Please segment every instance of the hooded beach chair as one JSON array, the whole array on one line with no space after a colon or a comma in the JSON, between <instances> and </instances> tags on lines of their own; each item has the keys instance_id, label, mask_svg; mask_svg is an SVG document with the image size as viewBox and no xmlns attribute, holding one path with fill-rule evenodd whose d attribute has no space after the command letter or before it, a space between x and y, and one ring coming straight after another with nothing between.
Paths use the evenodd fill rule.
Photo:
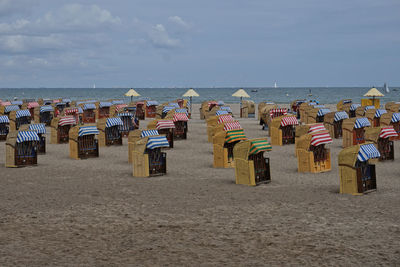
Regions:
<instances>
[{"instance_id":1,"label":"hooded beach chair","mask_svg":"<svg viewBox=\"0 0 400 267\"><path fill-rule=\"evenodd\" d=\"M234 167L234 157L233 150L235 145L240 141L247 139L242 128L239 123L240 122L234 121L236 122L227 122L219 124L218 125L215 130L215 133L213 137L213 153L214 157L213 168L225 168Z\"/></svg>"},{"instance_id":2,"label":"hooded beach chair","mask_svg":"<svg viewBox=\"0 0 400 267\"><path fill-rule=\"evenodd\" d=\"M327 130L324 125L325 124L319 123L315 123L311 124L304 124L296 126L295 133L295 156L297 157L298 146L299 144L298 142L300 138L301 137L308 134L323 131L327 131Z\"/></svg>"},{"instance_id":3,"label":"hooded beach chair","mask_svg":"<svg viewBox=\"0 0 400 267\"><path fill-rule=\"evenodd\" d=\"M352 100L350 99L344 99L342 100L341 100L337 103L336 108L337 106L337 111L343 111L348 112L352 103Z\"/></svg>"},{"instance_id":4,"label":"hooded beach chair","mask_svg":"<svg viewBox=\"0 0 400 267\"><path fill-rule=\"evenodd\" d=\"M270 167L270 162L269 158L264 157L264 151L271 151L272 147L265 138L257 138L239 142L235 146L233 152L235 160L235 170L236 184L241 184L254 186L271 182Z\"/></svg>"},{"instance_id":5,"label":"hooded beach chair","mask_svg":"<svg viewBox=\"0 0 400 267\"><path fill-rule=\"evenodd\" d=\"M130 112L122 112L116 114L121 120L123 124L123 125L119 127L120 132L122 136L123 137L127 137L129 134L129 132L139 128L139 122L135 117L134 119L134 114Z\"/></svg>"},{"instance_id":6,"label":"hooded beach chair","mask_svg":"<svg viewBox=\"0 0 400 267\"><path fill-rule=\"evenodd\" d=\"M262 119L263 125L263 130L271 129L270 128L270 127L272 119L277 117L287 115L287 109L285 108L281 108L275 107L277 108L271 108L272 105L269 105L265 106L263 111L261 121ZM268 136L270 136L270 132L268 131Z\"/></svg>"},{"instance_id":7,"label":"hooded beach chair","mask_svg":"<svg viewBox=\"0 0 400 267\"><path fill-rule=\"evenodd\" d=\"M366 112L369 110L375 110L375 107L373 106L360 106L356 108L356 117L366 117Z\"/></svg>"},{"instance_id":8,"label":"hooded beach chair","mask_svg":"<svg viewBox=\"0 0 400 267\"><path fill-rule=\"evenodd\" d=\"M398 135L397 137L391 137L391 140L400 140L400 113L387 112L387 113L381 115L380 122L380 126L393 126L394 129Z\"/></svg>"},{"instance_id":9,"label":"hooded beach chair","mask_svg":"<svg viewBox=\"0 0 400 267\"><path fill-rule=\"evenodd\" d=\"M272 108L278 108L278 107L274 102L270 102L264 101L266 102L260 102L257 106L258 114L257 118L259 119L260 123L260 125L263 125L264 123L263 119L262 121L263 114L267 114L268 110Z\"/></svg>"},{"instance_id":10,"label":"hooded beach chair","mask_svg":"<svg viewBox=\"0 0 400 267\"><path fill-rule=\"evenodd\" d=\"M323 107L319 108L317 104L313 109L308 109L307 112L307 122L308 124L315 123L323 123L324 121L324 117L326 114L331 112L332 111L328 108Z\"/></svg>"},{"instance_id":11,"label":"hooded beach chair","mask_svg":"<svg viewBox=\"0 0 400 267\"><path fill-rule=\"evenodd\" d=\"M113 104L110 108L110 117L114 117L117 116L118 113L121 113L125 111L125 110L128 106L127 104L121 103L123 104ZM119 103L119 101L117 102L118 103ZM117 101L113 101L115 102Z\"/></svg>"},{"instance_id":12,"label":"hooded beach chair","mask_svg":"<svg viewBox=\"0 0 400 267\"><path fill-rule=\"evenodd\" d=\"M148 129L153 130L157 130L160 135L165 135L169 143L169 148L173 148L174 144L174 135L175 125L173 121L174 120L170 120L156 119L157 120L150 121L147 126Z\"/></svg>"},{"instance_id":13,"label":"hooded beach chair","mask_svg":"<svg viewBox=\"0 0 400 267\"><path fill-rule=\"evenodd\" d=\"M134 143L132 152L133 164L133 177L151 177L156 176L165 175L167 171L166 157L166 153L161 151L161 148L166 148L170 146L165 136L157 135L155 136L150 136L144 137L139 139Z\"/></svg>"},{"instance_id":14,"label":"hooded beach chair","mask_svg":"<svg viewBox=\"0 0 400 267\"><path fill-rule=\"evenodd\" d=\"M145 116L149 118L155 118L156 114L157 106L160 104L156 101L146 101L146 114Z\"/></svg>"},{"instance_id":15,"label":"hooded beach chair","mask_svg":"<svg viewBox=\"0 0 400 267\"><path fill-rule=\"evenodd\" d=\"M5 167L20 167L30 165L37 165L37 147L40 139L36 132L32 131L10 131L7 137L6 146L6 158Z\"/></svg>"},{"instance_id":16,"label":"hooded beach chair","mask_svg":"<svg viewBox=\"0 0 400 267\"><path fill-rule=\"evenodd\" d=\"M122 145L122 136L120 131L120 127L122 127L123 123L120 117L116 117L112 118L103 118L98 120L97 123L97 128L99 131L98 140L99 146L101 146Z\"/></svg>"},{"instance_id":17,"label":"hooded beach chair","mask_svg":"<svg viewBox=\"0 0 400 267\"><path fill-rule=\"evenodd\" d=\"M110 109L112 105L112 103L107 101L100 101L96 103L96 109L97 107L96 114L96 120L104 118L109 118L110 116Z\"/></svg>"},{"instance_id":18,"label":"hooded beach chair","mask_svg":"<svg viewBox=\"0 0 400 267\"><path fill-rule=\"evenodd\" d=\"M35 107L34 110L35 115L34 117L35 123L43 123L47 125L45 126L50 126L51 124L51 122L54 116L54 108L50 105L41 105L43 106Z\"/></svg>"},{"instance_id":19,"label":"hooded beach chair","mask_svg":"<svg viewBox=\"0 0 400 267\"><path fill-rule=\"evenodd\" d=\"M50 139L51 144L59 144L68 143L69 141L69 131L73 126L77 124L76 119L72 116L62 116L57 118L53 118L51 125L51 141Z\"/></svg>"},{"instance_id":20,"label":"hooded beach chair","mask_svg":"<svg viewBox=\"0 0 400 267\"><path fill-rule=\"evenodd\" d=\"M4 105L0 106L0 114L3 115L8 116L10 119L10 114L12 111L16 111L20 110L19 106L17 105L13 105L9 104L11 105Z\"/></svg>"},{"instance_id":21,"label":"hooded beach chair","mask_svg":"<svg viewBox=\"0 0 400 267\"><path fill-rule=\"evenodd\" d=\"M4 115L0 115L0 141L3 141L7 139L7 136L9 132L9 120L8 116Z\"/></svg>"},{"instance_id":22,"label":"hooded beach chair","mask_svg":"<svg viewBox=\"0 0 400 267\"><path fill-rule=\"evenodd\" d=\"M240 115L241 118L255 118L255 102L251 100L242 100L241 104Z\"/></svg>"},{"instance_id":23,"label":"hooded beach chair","mask_svg":"<svg viewBox=\"0 0 400 267\"><path fill-rule=\"evenodd\" d=\"M324 119L324 125L325 127L329 132L331 136L332 137L336 139L341 138L343 134L342 130L342 126L343 120L347 119L349 118L348 114L344 111L335 111L337 112L332 112L325 114Z\"/></svg>"},{"instance_id":24,"label":"hooded beach chair","mask_svg":"<svg viewBox=\"0 0 400 267\"><path fill-rule=\"evenodd\" d=\"M349 108L349 112L348 110L349 116L351 118L356 117L356 110L361 107L361 104L351 104Z\"/></svg>"},{"instance_id":25,"label":"hooded beach chair","mask_svg":"<svg viewBox=\"0 0 400 267\"><path fill-rule=\"evenodd\" d=\"M270 131L271 135L271 144L274 145L278 145L280 146L288 144L294 144L295 142L295 127L299 124L297 119L296 116L286 115L287 116L282 116L274 118L271 123Z\"/></svg>"},{"instance_id":26,"label":"hooded beach chair","mask_svg":"<svg viewBox=\"0 0 400 267\"><path fill-rule=\"evenodd\" d=\"M208 142L212 143L213 141L214 131L217 124L227 123L228 122L232 122L237 121L229 114L223 114L221 115L213 116L208 118L207 121L207 130Z\"/></svg>"},{"instance_id":27,"label":"hooded beach chair","mask_svg":"<svg viewBox=\"0 0 400 267\"><path fill-rule=\"evenodd\" d=\"M134 147L135 142L142 138L151 136L155 136L160 135L158 131L153 129L139 130L139 129L130 132L128 138L128 159L129 163L133 163L132 154Z\"/></svg>"},{"instance_id":28,"label":"hooded beach chair","mask_svg":"<svg viewBox=\"0 0 400 267\"><path fill-rule=\"evenodd\" d=\"M34 111L36 107L39 107L39 104L35 101L31 101L33 102L27 102L22 105L22 109L28 109L31 115L31 121L34 121L35 119L35 111Z\"/></svg>"},{"instance_id":29,"label":"hooded beach chair","mask_svg":"<svg viewBox=\"0 0 400 267\"><path fill-rule=\"evenodd\" d=\"M209 117L208 113L215 107L218 106L218 102L213 100L209 101L203 101L200 109L200 119L208 119Z\"/></svg>"},{"instance_id":30,"label":"hooded beach chair","mask_svg":"<svg viewBox=\"0 0 400 267\"><path fill-rule=\"evenodd\" d=\"M387 113L387 110L383 109L378 109L372 108L374 109L370 109L365 112L365 117L367 117L370 122L372 126L372 127L376 127L380 126L380 118L383 114Z\"/></svg>"},{"instance_id":31,"label":"hooded beach chair","mask_svg":"<svg viewBox=\"0 0 400 267\"><path fill-rule=\"evenodd\" d=\"M359 145L351 146L343 149L339 154L338 158L340 179L340 193L344 194L361 195L373 191L377 189L375 164L374 166L375 160L380 157L380 153L372 143L366 143Z\"/></svg>"},{"instance_id":32,"label":"hooded beach chair","mask_svg":"<svg viewBox=\"0 0 400 267\"><path fill-rule=\"evenodd\" d=\"M37 124L23 125L23 128L26 128L26 130L36 132L39 138L39 140L37 144L37 153L40 154L45 154L46 152L46 129L45 124L41 123Z\"/></svg>"},{"instance_id":33,"label":"hooded beach chair","mask_svg":"<svg viewBox=\"0 0 400 267\"><path fill-rule=\"evenodd\" d=\"M366 130L365 135L366 141L374 143L381 155L379 159L380 161L389 160L394 160L394 144L392 140L390 140L390 138L399 136L395 130L394 130L393 126L381 126L379 127L368 127Z\"/></svg>"},{"instance_id":34,"label":"hooded beach chair","mask_svg":"<svg viewBox=\"0 0 400 267\"><path fill-rule=\"evenodd\" d=\"M83 159L99 157L99 148L98 141L96 137L99 133L98 128L94 125L78 125L71 128L69 132L70 158L77 159Z\"/></svg>"},{"instance_id":35,"label":"hooded beach chair","mask_svg":"<svg viewBox=\"0 0 400 267\"><path fill-rule=\"evenodd\" d=\"M84 104L80 104L82 108L83 111L82 118L83 123L95 123L96 121L96 105L93 103L82 103Z\"/></svg>"},{"instance_id":36,"label":"hooded beach chair","mask_svg":"<svg viewBox=\"0 0 400 267\"><path fill-rule=\"evenodd\" d=\"M296 114L297 119L300 119L300 115L299 108L301 104L306 102L306 100L304 99L299 100L298 98L298 100L294 100L290 105L291 110Z\"/></svg>"},{"instance_id":37,"label":"hooded beach chair","mask_svg":"<svg viewBox=\"0 0 400 267\"><path fill-rule=\"evenodd\" d=\"M29 111L29 110L26 109L24 110L11 111L9 116L10 122L9 127L10 125L10 130L13 131L17 130L23 125L25 125L30 124L31 120L31 115Z\"/></svg>"},{"instance_id":38,"label":"hooded beach chair","mask_svg":"<svg viewBox=\"0 0 400 267\"><path fill-rule=\"evenodd\" d=\"M61 115L61 113L62 115L64 110L67 106L67 104L66 103L61 101L62 102L54 103L55 118L56 117L57 117Z\"/></svg>"},{"instance_id":39,"label":"hooded beach chair","mask_svg":"<svg viewBox=\"0 0 400 267\"><path fill-rule=\"evenodd\" d=\"M82 107L68 107L64 109L62 115L60 116L71 116L75 118L76 124L82 124L83 122L83 111Z\"/></svg>"},{"instance_id":40,"label":"hooded beach chair","mask_svg":"<svg viewBox=\"0 0 400 267\"><path fill-rule=\"evenodd\" d=\"M298 172L306 172L317 173L329 171L331 170L331 161L330 150L325 147L326 144L332 143L332 139L328 131L324 131L310 132L300 137L296 142L296 153L298 161Z\"/></svg>"},{"instance_id":41,"label":"hooded beach chair","mask_svg":"<svg viewBox=\"0 0 400 267\"><path fill-rule=\"evenodd\" d=\"M396 113L400 112L400 102L387 102L385 105L385 109L388 111L390 111Z\"/></svg>"},{"instance_id":42,"label":"hooded beach chair","mask_svg":"<svg viewBox=\"0 0 400 267\"><path fill-rule=\"evenodd\" d=\"M370 127L371 125L368 119L364 117L360 117L358 118L351 118L343 120L342 126L343 132L343 148L356 145L361 144L365 142L365 129L366 127Z\"/></svg>"},{"instance_id":43,"label":"hooded beach chair","mask_svg":"<svg viewBox=\"0 0 400 267\"><path fill-rule=\"evenodd\" d=\"M189 119L187 114L185 113L175 113L172 119L175 125L174 138L174 140L178 140L187 139L188 125L188 121Z\"/></svg>"},{"instance_id":44,"label":"hooded beach chair","mask_svg":"<svg viewBox=\"0 0 400 267\"><path fill-rule=\"evenodd\" d=\"M135 103L136 107L136 118L139 120L144 120L145 118L145 102L143 101L139 101Z\"/></svg>"}]
</instances>

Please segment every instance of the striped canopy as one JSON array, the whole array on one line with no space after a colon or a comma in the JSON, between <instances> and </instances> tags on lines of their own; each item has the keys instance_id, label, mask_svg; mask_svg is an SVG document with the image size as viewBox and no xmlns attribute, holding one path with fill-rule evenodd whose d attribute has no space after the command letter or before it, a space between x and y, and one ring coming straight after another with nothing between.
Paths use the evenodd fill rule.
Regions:
<instances>
[{"instance_id":1,"label":"striped canopy","mask_svg":"<svg viewBox=\"0 0 400 267\"><path fill-rule=\"evenodd\" d=\"M69 109L65 109L65 114L68 115L72 114L79 113L79 109L77 108L67 108Z\"/></svg>"},{"instance_id":2,"label":"striped canopy","mask_svg":"<svg viewBox=\"0 0 400 267\"><path fill-rule=\"evenodd\" d=\"M146 105L149 106L155 106L159 105L158 101L147 101Z\"/></svg>"},{"instance_id":3,"label":"striped canopy","mask_svg":"<svg viewBox=\"0 0 400 267\"><path fill-rule=\"evenodd\" d=\"M71 99L67 98L62 99L62 102L67 103L71 103L72 102Z\"/></svg>"},{"instance_id":4,"label":"striped canopy","mask_svg":"<svg viewBox=\"0 0 400 267\"><path fill-rule=\"evenodd\" d=\"M220 106L224 106L225 105L224 101L221 101L221 100L217 102L217 105Z\"/></svg>"},{"instance_id":5,"label":"striped canopy","mask_svg":"<svg viewBox=\"0 0 400 267\"><path fill-rule=\"evenodd\" d=\"M355 129L366 127L372 126L371 125L368 119L364 117L360 118L357 118L354 126Z\"/></svg>"},{"instance_id":6,"label":"striped canopy","mask_svg":"<svg viewBox=\"0 0 400 267\"><path fill-rule=\"evenodd\" d=\"M58 103L62 101L59 99L55 99L51 102L56 103Z\"/></svg>"},{"instance_id":7,"label":"striped canopy","mask_svg":"<svg viewBox=\"0 0 400 267\"><path fill-rule=\"evenodd\" d=\"M134 117L134 115L132 113L128 112L124 112L122 113L118 113L117 116L122 117Z\"/></svg>"},{"instance_id":8,"label":"striped canopy","mask_svg":"<svg viewBox=\"0 0 400 267\"><path fill-rule=\"evenodd\" d=\"M325 126L321 123L322 124L317 124L311 125L308 131L308 133L312 133L320 131L324 131L326 130Z\"/></svg>"},{"instance_id":9,"label":"striped canopy","mask_svg":"<svg viewBox=\"0 0 400 267\"><path fill-rule=\"evenodd\" d=\"M4 112L7 113L13 111L18 111L20 109L18 105L7 105L9 106L5 106Z\"/></svg>"},{"instance_id":10,"label":"striped canopy","mask_svg":"<svg viewBox=\"0 0 400 267\"><path fill-rule=\"evenodd\" d=\"M397 137L399 136L397 132L394 130L393 126L387 126L389 127L385 127L381 128L381 130L379 136L381 138Z\"/></svg>"},{"instance_id":11,"label":"striped canopy","mask_svg":"<svg viewBox=\"0 0 400 267\"><path fill-rule=\"evenodd\" d=\"M150 136L148 139L148 141L146 147L149 149L160 148L165 147L165 148L169 147L169 143L166 137L164 136Z\"/></svg>"},{"instance_id":12,"label":"striped canopy","mask_svg":"<svg viewBox=\"0 0 400 267\"><path fill-rule=\"evenodd\" d=\"M150 136L154 136L159 135L158 131L156 130L143 130L141 134L142 139L144 137Z\"/></svg>"},{"instance_id":13,"label":"striped canopy","mask_svg":"<svg viewBox=\"0 0 400 267\"><path fill-rule=\"evenodd\" d=\"M338 121L342 120L347 119L349 118L348 114L344 111L339 111L335 113L334 117L334 121Z\"/></svg>"},{"instance_id":14,"label":"striped canopy","mask_svg":"<svg viewBox=\"0 0 400 267\"><path fill-rule=\"evenodd\" d=\"M1 106L6 106L11 105L11 102L7 101L3 101L2 103L1 101Z\"/></svg>"},{"instance_id":15,"label":"striped canopy","mask_svg":"<svg viewBox=\"0 0 400 267\"><path fill-rule=\"evenodd\" d=\"M255 141L251 141L249 153L251 155L257 154L257 153L266 151L270 151L273 149L267 140L253 140Z\"/></svg>"},{"instance_id":16,"label":"striped canopy","mask_svg":"<svg viewBox=\"0 0 400 267\"><path fill-rule=\"evenodd\" d=\"M311 106L317 105L317 103L315 102L309 102L308 105Z\"/></svg>"},{"instance_id":17,"label":"striped canopy","mask_svg":"<svg viewBox=\"0 0 400 267\"><path fill-rule=\"evenodd\" d=\"M99 104L99 108L103 108L112 106L112 103L110 102L100 102Z\"/></svg>"},{"instance_id":18,"label":"striped canopy","mask_svg":"<svg viewBox=\"0 0 400 267\"><path fill-rule=\"evenodd\" d=\"M23 105L23 101L11 101L11 105Z\"/></svg>"},{"instance_id":19,"label":"striped canopy","mask_svg":"<svg viewBox=\"0 0 400 267\"><path fill-rule=\"evenodd\" d=\"M243 140L247 140L246 135L245 137L244 130L242 129L238 129L236 130L232 130L226 131L225 143L230 143L239 141Z\"/></svg>"},{"instance_id":20,"label":"striped canopy","mask_svg":"<svg viewBox=\"0 0 400 267\"><path fill-rule=\"evenodd\" d=\"M393 113L391 121L393 123L399 122L400 120L400 113Z\"/></svg>"},{"instance_id":21,"label":"striped canopy","mask_svg":"<svg viewBox=\"0 0 400 267\"><path fill-rule=\"evenodd\" d=\"M82 136L89 135L99 134L99 132L96 126L83 126L81 127L80 127L78 132L78 136Z\"/></svg>"},{"instance_id":22,"label":"striped canopy","mask_svg":"<svg viewBox=\"0 0 400 267\"><path fill-rule=\"evenodd\" d=\"M106 124L106 128L116 126L123 126L123 122L122 122L121 118L117 117L115 118L107 118Z\"/></svg>"},{"instance_id":23,"label":"striped canopy","mask_svg":"<svg viewBox=\"0 0 400 267\"><path fill-rule=\"evenodd\" d=\"M118 112L122 111L129 105L125 104L118 104L116 105L115 106L115 111Z\"/></svg>"},{"instance_id":24,"label":"striped canopy","mask_svg":"<svg viewBox=\"0 0 400 267\"><path fill-rule=\"evenodd\" d=\"M271 108L269 113L271 118L274 118L278 116L287 115L287 109L285 108L273 108L272 110Z\"/></svg>"},{"instance_id":25,"label":"striped canopy","mask_svg":"<svg viewBox=\"0 0 400 267\"><path fill-rule=\"evenodd\" d=\"M16 112L16 118L29 117L31 116L31 114L29 110L19 110L17 111Z\"/></svg>"},{"instance_id":26,"label":"striped canopy","mask_svg":"<svg viewBox=\"0 0 400 267\"><path fill-rule=\"evenodd\" d=\"M362 105L360 104L352 104L350 107L350 111L354 111L359 107Z\"/></svg>"},{"instance_id":27,"label":"striped canopy","mask_svg":"<svg viewBox=\"0 0 400 267\"><path fill-rule=\"evenodd\" d=\"M113 106L114 105L124 104L124 101L122 100L114 100L111 102Z\"/></svg>"},{"instance_id":28,"label":"striped canopy","mask_svg":"<svg viewBox=\"0 0 400 267\"><path fill-rule=\"evenodd\" d=\"M171 106L164 106L163 109L163 113L167 113L171 110L175 109L177 107Z\"/></svg>"},{"instance_id":29,"label":"striped canopy","mask_svg":"<svg viewBox=\"0 0 400 267\"><path fill-rule=\"evenodd\" d=\"M317 133L312 135L310 144L313 146L319 146L317 145L332 143L332 139L329 134L328 132L323 132L321 133Z\"/></svg>"},{"instance_id":30,"label":"striped canopy","mask_svg":"<svg viewBox=\"0 0 400 267\"><path fill-rule=\"evenodd\" d=\"M96 105L92 103L86 103L85 105L84 103L83 110L91 110L96 109Z\"/></svg>"},{"instance_id":31,"label":"striped canopy","mask_svg":"<svg viewBox=\"0 0 400 267\"><path fill-rule=\"evenodd\" d=\"M317 114L317 116L324 116L326 114L331 112L332 111L328 108L323 108L319 109L319 110Z\"/></svg>"},{"instance_id":32,"label":"striped canopy","mask_svg":"<svg viewBox=\"0 0 400 267\"><path fill-rule=\"evenodd\" d=\"M217 111L216 112L216 116L225 115L229 114L229 112L225 110L219 110Z\"/></svg>"},{"instance_id":33,"label":"striped canopy","mask_svg":"<svg viewBox=\"0 0 400 267\"><path fill-rule=\"evenodd\" d=\"M8 116L3 115L5 116L0 116L0 123L9 123L9 119Z\"/></svg>"},{"instance_id":34,"label":"striped canopy","mask_svg":"<svg viewBox=\"0 0 400 267\"><path fill-rule=\"evenodd\" d=\"M220 115L218 118L218 122L219 124L222 123L228 122L232 122L234 121L234 117L233 119L232 115L228 114L224 115Z\"/></svg>"},{"instance_id":35,"label":"striped canopy","mask_svg":"<svg viewBox=\"0 0 400 267\"><path fill-rule=\"evenodd\" d=\"M19 131L18 133L16 142L19 143L25 142L28 141L39 141L40 139L37 133L33 131Z\"/></svg>"},{"instance_id":36,"label":"striped canopy","mask_svg":"<svg viewBox=\"0 0 400 267\"><path fill-rule=\"evenodd\" d=\"M363 162L373 158L378 158L381 156L379 152L373 144L367 144L365 145L361 145L360 148L357 158L360 162Z\"/></svg>"},{"instance_id":37,"label":"striped canopy","mask_svg":"<svg viewBox=\"0 0 400 267\"><path fill-rule=\"evenodd\" d=\"M30 109L32 108L39 107L39 104L36 102L30 102L27 104L27 108Z\"/></svg>"},{"instance_id":38,"label":"striped canopy","mask_svg":"<svg viewBox=\"0 0 400 267\"><path fill-rule=\"evenodd\" d=\"M166 129L172 129L170 128L174 129L175 127L175 125L173 121L171 120L159 120L161 121L157 121L156 126L157 130Z\"/></svg>"},{"instance_id":39,"label":"striped canopy","mask_svg":"<svg viewBox=\"0 0 400 267\"><path fill-rule=\"evenodd\" d=\"M345 99L347 100L343 100L343 104L347 104L352 103L352 100L350 99Z\"/></svg>"},{"instance_id":40,"label":"striped canopy","mask_svg":"<svg viewBox=\"0 0 400 267\"><path fill-rule=\"evenodd\" d=\"M45 124L39 123L41 124L32 124L29 126L29 130L37 132L39 134L45 134L46 132Z\"/></svg>"},{"instance_id":41,"label":"striped canopy","mask_svg":"<svg viewBox=\"0 0 400 267\"><path fill-rule=\"evenodd\" d=\"M370 110L371 109L375 109L375 106L365 106L364 111Z\"/></svg>"},{"instance_id":42,"label":"striped canopy","mask_svg":"<svg viewBox=\"0 0 400 267\"><path fill-rule=\"evenodd\" d=\"M377 109L375 113L375 117L378 118L380 118L382 115L383 114L387 113L387 110L383 109Z\"/></svg>"},{"instance_id":43,"label":"striped canopy","mask_svg":"<svg viewBox=\"0 0 400 267\"><path fill-rule=\"evenodd\" d=\"M58 106L62 106L67 104L64 102L59 102L54 105Z\"/></svg>"},{"instance_id":44,"label":"striped canopy","mask_svg":"<svg viewBox=\"0 0 400 267\"><path fill-rule=\"evenodd\" d=\"M187 121L189 120L188 116L184 113L175 113L173 119L174 122L181 121Z\"/></svg>"},{"instance_id":45,"label":"striped canopy","mask_svg":"<svg viewBox=\"0 0 400 267\"><path fill-rule=\"evenodd\" d=\"M40 109L40 113L48 112L52 112L53 111L53 107L51 106L41 106Z\"/></svg>"},{"instance_id":46,"label":"striped canopy","mask_svg":"<svg viewBox=\"0 0 400 267\"><path fill-rule=\"evenodd\" d=\"M230 112L228 113L232 113L231 107L227 106L222 106L221 105L220 110L224 110Z\"/></svg>"},{"instance_id":47,"label":"striped canopy","mask_svg":"<svg viewBox=\"0 0 400 267\"><path fill-rule=\"evenodd\" d=\"M224 124L224 131L234 130L241 129L242 129L242 128L239 122L237 121L233 121L235 122L228 122Z\"/></svg>"},{"instance_id":48,"label":"striped canopy","mask_svg":"<svg viewBox=\"0 0 400 267\"><path fill-rule=\"evenodd\" d=\"M283 117L281 120L281 126L284 126L282 127L289 125L297 125L299 124L297 118L293 116L289 116L291 117Z\"/></svg>"},{"instance_id":49,"label":"striped canopy","mask_svg":"<svg viewBox=\"0 0 400 267\"><path fill-rule=\"evenodd\" d=\"M61 126L70 125L75 125L76 123L75 118L71 116L65 116L60 118L58 123L60 127Z\"/></svg>"}]
</instances>

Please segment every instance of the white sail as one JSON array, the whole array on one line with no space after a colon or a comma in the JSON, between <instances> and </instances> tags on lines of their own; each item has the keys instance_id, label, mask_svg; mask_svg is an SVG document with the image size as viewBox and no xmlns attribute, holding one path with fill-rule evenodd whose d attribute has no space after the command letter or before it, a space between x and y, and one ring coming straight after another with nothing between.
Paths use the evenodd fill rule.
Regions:
<instances>
[{"instance_id":1,"label":"white sail","mask_svg":"<svg viewBox=\"0 0 400 267\"><path fill-rule=\"evenodd\" d=\"M384 89L388 94L390 91L388 86L385 82L384 84Z\"/></svg>"},{"instance_id":2,"label":"white sail","mask_svg":"<svg viewBox=\"0 0 400 267\"><path fill-rule=\"evenodd\" d=\"M274 82L274 88L277 88L277 82Z\"/></svg>"},{"instance_id":3,"label":"white sail","mask_svg":"<svg viewBox=\"0 0 400 267\"><path fill-rule=\"evenodd\" d=\"M93 89L97 88L96 87L95 83L94 85L93 83Z\"/></svg>"}]
</instances>

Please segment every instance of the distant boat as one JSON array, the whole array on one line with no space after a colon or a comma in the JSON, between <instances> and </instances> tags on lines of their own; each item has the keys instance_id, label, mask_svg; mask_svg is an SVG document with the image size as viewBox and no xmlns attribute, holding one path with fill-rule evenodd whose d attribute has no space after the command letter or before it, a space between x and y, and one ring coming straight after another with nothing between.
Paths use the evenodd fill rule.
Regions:
<instances>
[{"instance_id":1,"label":"distant boat","mask_svg":"<svg viewBox=\"0 0 400 267\"><path fill-rule=\"evenodd\" d=\"M252 92L258 92L258 90L257 89L253 89L253 90L250 91Z\"/></svg>"},{"instance_id":2,"label":"distant boat","mask_svg":"<svg viewBox=\"0 0 400 267\"><path fill-rule=\"evenodd\" d=\"M93 89L97 88L96 87L95 83L94 85L93 83Z\"/></svg>"},{"instance_id":3,"label":"distant boat","mask_svg":"<svg viewBox=\"0 0 400 267\"><path fill-rule=\"evenodd\" d=\"M384 82L384 86L383 86L385 91L388 93L390 92L388 85L385 83Z\"/></svg>"},{"instance_id":4,"label":"distant boat","mask_svg":"<svg viewBox=\"0 0 400 267\"><path fill-rule=\"evenodd\" d=\"M274 88L277 88L277 82L274 82Z\"/></svg>"}]
</instances>

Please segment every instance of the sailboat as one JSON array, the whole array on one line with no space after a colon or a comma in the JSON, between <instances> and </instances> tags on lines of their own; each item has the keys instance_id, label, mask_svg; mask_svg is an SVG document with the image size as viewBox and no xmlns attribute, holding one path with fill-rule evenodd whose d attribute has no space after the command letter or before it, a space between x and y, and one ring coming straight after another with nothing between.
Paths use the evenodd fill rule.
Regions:
<instances>
[{"instance_id":1,"label":"sailboat","mask_svg":"<svg viewBox=\"0 0 400 267\"><path fill-rule=\"evenodd\" d=\"M94 85L93 83L93 89L97 88L96 87L95 83Z\"/></svg>"},{"instance_id":2,"label":"sailboat","mask_svg":"<svg viewBox=\"0 0 400 267\"><path fill-rule=\"evenodd\" d=\"M385 83L387 82L385 82L383 87L387 94L388 93L390 92L388 85Z\"/></svg>"},{"instance_id":3,"label":"sailboat","mask_svg":"<svg viewBox=\"0 0 400 267\"><path fill-rule=\"evenodd\" d=\"M274 84L274 88L277 88L277 82L275 80Z\"/></svg>"}]
</instances>

